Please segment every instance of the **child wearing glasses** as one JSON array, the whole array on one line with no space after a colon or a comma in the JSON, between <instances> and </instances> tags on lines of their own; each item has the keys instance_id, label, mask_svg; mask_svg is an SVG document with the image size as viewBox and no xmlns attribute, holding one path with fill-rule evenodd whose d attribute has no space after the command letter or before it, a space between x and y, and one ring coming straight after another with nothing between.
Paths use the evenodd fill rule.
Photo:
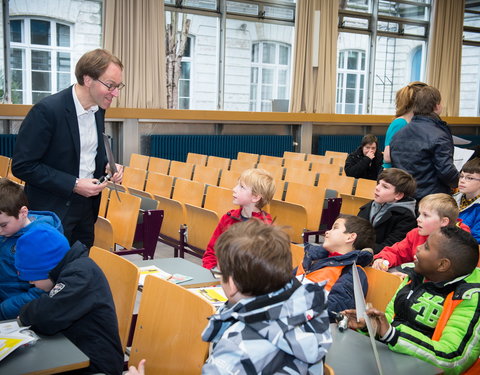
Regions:
<instances>
[{"instance_id":1,"label":"child wearing glasses","mask_svg":"<svg viewBox=\"0 0 480 375\"><path fill-rule=\"evenodd\" d=\"M465 224L469 226L472 234L480 244L480 158L475 158L468 161L462 168L460 174L458 190L460 191L453 196L458 205L460 211L459 216Z\"/></svg>"}]
</instances>

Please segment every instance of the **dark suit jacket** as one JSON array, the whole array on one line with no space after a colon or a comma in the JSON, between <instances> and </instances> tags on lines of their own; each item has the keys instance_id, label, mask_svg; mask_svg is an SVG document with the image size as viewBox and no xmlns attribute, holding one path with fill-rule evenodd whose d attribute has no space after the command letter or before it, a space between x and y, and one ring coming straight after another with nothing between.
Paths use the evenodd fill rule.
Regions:
<instances>
[{"instance_id":1,"label":"dark suit jacket","mask_svg":"<svg viewBox=\"0 0 480 375\"><path fill-rule=\"evenodd\" d=\"M43 211L47 210L54 211L62 221L67 214L71 199L75 194L73 190L76 179L79 175L80 153L80 141L79 130L75 106L72 93L72 86L51 96L44 98L31 109L22 123L19 131L13 156L12 169L13 174L26 182L25 191L28 197L30 209ZM95 114L97 128L98 142L94 177L98 178L104 174L107 161L102 134L104 130L104 110L100 108ZM98 207L100 200L100 194L95 199L95 217L98 213Z\"/></svg>"}]
</instances>

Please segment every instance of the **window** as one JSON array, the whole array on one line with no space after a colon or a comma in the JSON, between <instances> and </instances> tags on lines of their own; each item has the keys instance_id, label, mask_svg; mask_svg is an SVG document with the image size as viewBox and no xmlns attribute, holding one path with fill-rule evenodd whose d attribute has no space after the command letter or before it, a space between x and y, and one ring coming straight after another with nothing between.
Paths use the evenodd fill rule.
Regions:
<instances>
[{"instance_id":1,"label":"window","mask_svg":"<svg viewBox=\"0 0 480 375\"><path fill-rule=\"evenodd\" d=\"M252 44L251 62L252 62L250 81L250 111L272 111L272 99L289 99L289 73L290 51L290 46L274 42L258 42Z\"/></svg>"},{"instance_id":2,"label":"window","mask_svg":"<svg viewBox=\"0 0 480 375\"><path fill-rule=\"evenodd\" d=\"M480 116L480 5L478 1L466 0L464 14L464 27L462 53L461 68L460 97L460 116Z\"/></svg>"},{"instance_id":3,"label":"window","mask_svg":"<svg viewBox=\"0 0 480 375\"><path fill-rule=\"evenodd\" d=\"M366 66L366 56L365 51L355 50L345 50L339 52L338 57L336 108L337 113L356 114L364 114Z\"/></svg>"},{"instance_id":4,"label":"window","mask_svg":"<svg viewBox=\"0 0 480 375\"><path fill-rule=\"evenodd\" d=\"M49 20L25 18L10 20L10 50L12 77L12 102L16 104L34 104L44 97L48 96L69 86L71 82L71 26Z\"/></svg>"},{"instance_id":5,"label":"window","mask_svg":"<svg viewBox=\"0 0 480 375\"><path fill-rule=\"evenodd\" d=\"M188 34L191 38L190 56L182 58L182 71L178 83L178 108L209 110L217 109L235 111L261 110L270 111L272 107L271 101L275 99L289 99L290 91L290 72L292 49L294 41L295 0L264 0L164 0L166 25L170 25L175 13L187 15L190 22ZM177 31L182 30L178 22Z\"/></svg>"},{"instance_id":6,"label":"window","mask_svg":"<svg viewBox=\"0 0 480 375\"><path fill-rule=\"evenodd\" d=\"M355 50L365 51L365 60L368 68L364 75L364 85L360 88L358 78L355 82L355 90L363 90L363 102L356 101L352 104L353 96L353 87L347 92L347 76L339 72L346 67L339 67L337 86L337 113L358 113L391 114L395 109L395 94L402 87L414 80L423 80L424 76L427 42L430 23L430 15L431 9L430 0L346 0L341 2L339 13L339 31L338 46L339 56L342 51ZM350 76L349 84L353 85L354 77ZM359 92L354 98L360 98ZM352 112L354 106L356 111Z\"/></svg>"},{"instance_id":7,"label":"window","mask_svg":"<svg viewBox=\"0 0 480 375\"><path fill-rule=\"evenodd\" d=\"M178 109L190 109L191 85L191 78L192 56L192 37L188 37L185 45L185 49L184 54L182 58L181 65L181 71L179 80L178 85Z\"/></svg>"}]
</instances>

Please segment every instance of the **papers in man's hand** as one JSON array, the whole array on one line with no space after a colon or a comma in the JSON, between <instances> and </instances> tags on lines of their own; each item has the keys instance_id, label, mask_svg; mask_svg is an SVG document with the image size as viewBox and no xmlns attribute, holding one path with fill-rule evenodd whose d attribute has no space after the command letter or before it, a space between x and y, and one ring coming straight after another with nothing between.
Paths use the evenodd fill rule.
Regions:
<instances>
[{"instance_id":1,"label":"papers in man's hand","mask_svg":"<svg viewBox=\"0 0 480 375\"><path fill-rule=\"evenodd\" d=\"M382 368L381 366L375 338L376 334L376 328L371 320L366 313L366 305L360 280L356 264L355 261L352 267L353 282L356 310L357 322L362 318L366 319L365 320L374 354L379 374L379 375L383 375Z\"/></svg>"},{"instance_id":2,"label":"papers in man's hand","mask_svg":"<svg viewBox=\"0 0 480 375\"><path fill-rule=\"evenodd\" d=\"M20 330L26 328L24 327L20 328L17 323L18 322L13 321L12 322L0 323L0 361L19 347L28 343L36 339L28 334L23 334Z\"/></svg>"},{"instance_id":3,"label":"papers in man's hand","mask_svg":"<svg viewBox=\"0 0 480 375\"><path fill-rule=\"evenodd\" d=\"M178 284L192 279L192 277L184 275L178 274L172 274L168 273L153 265L149 266L139 267L140 272L139 283L140 286L143 286L147 275L152 275L163 279L173 283Z\"/></svg>"},{"instance_id":4,"label":"papers in man's hand","mask_svg":"<svg viewBox=\"0 0 480 375\"><path fill-rule=\"evenodd\" d=\"M223 305L227 300L227 298L224 292L222 287L206 287L202 288L194 288L188 289L198 295L204 298L209 302L216 307Z\"/></svg>"}]
</instances>

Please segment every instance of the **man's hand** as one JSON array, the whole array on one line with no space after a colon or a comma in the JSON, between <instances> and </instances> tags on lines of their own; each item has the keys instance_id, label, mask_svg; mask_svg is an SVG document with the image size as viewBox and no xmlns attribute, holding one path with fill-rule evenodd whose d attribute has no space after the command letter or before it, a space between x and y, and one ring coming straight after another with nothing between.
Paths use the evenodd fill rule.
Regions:
<instances>
[{"instance_id":1,"label":"man's hand","mask_svg":"<svg viewBox=\"0 0 480 375\"><path fill-rule=\"evenodd\" d=\"M143 359L139 362L138 369L134 367L136 366L131 366L130 365L129 370L125 375L144 375L145 373L145 364L146 360L144 359Z\"/></svg>"},{"instance_id":2,"label":"man's hand","mask_svg":"<svg viewBox=\"0 0 480 375\"><path fill-rule=\"evenodd\" d=\"M85 197L90 197L98 195L107 185L106 181L98 185L98 179L83 178L79 178L77 183L73 190L76 193Z\"/></svg>"},{"instance_id":3,"label":"man's hand","mask_svg":"<svg viewBox=\"0 0 480 375\"><path fill-rule=\"evenodd\" d=\"M348 319L348 327L355 330L365 328L366 326L365 320L362 318L357 323L357 319L356 310L354 309L348 309L350 310L345 310L340 313L347 317Z\"/></svg>"},{"instance_id":4,"label":"man's hand","mask_svg":"<svg viewBox=\"0 0 480 375\"><path fill-rule=\"evenodd\" d=\"M123 166L119 164L115 163L117 171L113 176L112 175L112 173L109 164L107 164L106 171L106 173L112 176L110 180L111 181L117 184L121 184L123 179Z\"/></svg>"}]
</instances>

